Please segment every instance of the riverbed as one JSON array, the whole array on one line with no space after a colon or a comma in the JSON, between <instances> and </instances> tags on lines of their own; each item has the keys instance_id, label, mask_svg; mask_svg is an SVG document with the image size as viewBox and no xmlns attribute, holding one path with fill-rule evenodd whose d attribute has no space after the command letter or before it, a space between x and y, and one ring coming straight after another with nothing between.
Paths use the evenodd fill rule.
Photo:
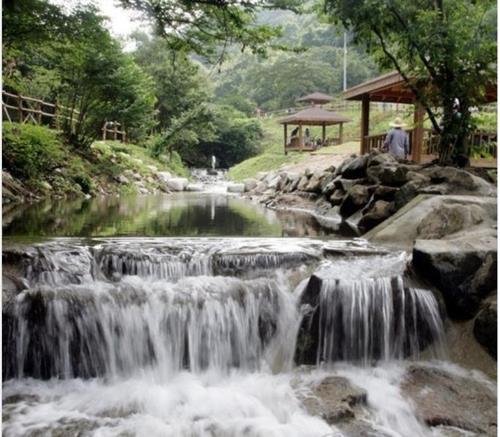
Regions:
<instances>
[{"instance_id":1,"label":"riverbed","mask_svg":"<svg viewBox=\"0 0 500 437\"><path fill-rule=\"evenodd\" d=\"M4 219L4 264L17 289L11 296L4 293L3 432L5 436L269 436L418 436L481 435L443 421L430 426L416 399L403 386L416 367L430 375L462 380L487 394L484 404L490 409L496 384L478 372L461 369L448 361L439 304L431 292L408 283L405 274L408 254L373 247L337 226L323 227L310 214L270 211L242 198L215 193L187 193L176 195L94 199L40 204L12 211ZM297 353L308 312L302 300L313 272L324 281L319 298L319 331L313 364L304 362ZM334 407L315 390L329 376L361 395ZM311 399L319 400L320 408L311 408ZM491 425L483 435L491 435L496 426ZM440 396L446 388L436 387Z\"/></svg>"}]
</instances>

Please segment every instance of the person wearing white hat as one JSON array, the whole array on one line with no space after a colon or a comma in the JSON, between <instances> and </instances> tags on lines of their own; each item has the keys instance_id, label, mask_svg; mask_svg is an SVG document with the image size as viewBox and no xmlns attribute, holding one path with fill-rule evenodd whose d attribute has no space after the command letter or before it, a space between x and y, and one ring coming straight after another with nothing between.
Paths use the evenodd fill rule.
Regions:
<instances>
[{"instance_id":1,"label":"person wearing white hat","mask_svg":"<svg viewBox=\"0 0 500 437\"><path fill-rule=\"evenodd\" d=\"M389 124L393 129L390 130L387 135L384 142L384 148L390 153L397 157L406 159L408 155L409 151L409 140L408 133L402 129L405 125L405 124L400 117L396 117L394 121Z\"/></svg>"}]
</instances>

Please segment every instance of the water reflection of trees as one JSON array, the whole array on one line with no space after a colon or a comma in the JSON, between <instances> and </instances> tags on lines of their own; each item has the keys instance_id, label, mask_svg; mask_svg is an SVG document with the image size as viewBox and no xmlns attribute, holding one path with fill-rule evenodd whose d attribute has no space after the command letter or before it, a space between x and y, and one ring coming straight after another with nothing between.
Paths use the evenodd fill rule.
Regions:
<instances>
[{"instance_id":1,"label":"water reflection of trees","mask_svg":"<svg viewBox=\"0 0 500 437\"><path fill-rule=\"evenodd\" d=\"M279 214L241 199L218 195L186 195L171 196L160 195L152 196L107 197L66 201L47 201L32 205L24 205L4 210L3 221L3 235L45 236L114 236L123 235L170 236L178 235L191 236L202 235L281 236L322 235L320 226L305 215L296 218L294 214Z\"/></svg>"}]
</instances>

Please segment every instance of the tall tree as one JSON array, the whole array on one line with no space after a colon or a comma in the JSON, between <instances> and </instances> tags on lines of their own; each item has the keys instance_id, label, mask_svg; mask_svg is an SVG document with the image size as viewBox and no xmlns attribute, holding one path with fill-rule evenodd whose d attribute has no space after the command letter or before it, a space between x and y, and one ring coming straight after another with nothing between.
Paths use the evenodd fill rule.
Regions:
<instances>
[{"instance_id":1,"label":"tall tree","mask_svg":"<svg viewBox=\"0 0 500 437\"><path fill-rule=\"evenodd\" d=\"M466 162L465 141L472 128L470 108L483 103L487 87L496 79L496 32L495 21L490 18L495 15L496 1L491 0L323 0L326 13L353 31L356 42L364 44L370 53L374 54L382 68L398 70L425 109L434 128L440 135L440 162Z\"/></svg>"}]
</instances>

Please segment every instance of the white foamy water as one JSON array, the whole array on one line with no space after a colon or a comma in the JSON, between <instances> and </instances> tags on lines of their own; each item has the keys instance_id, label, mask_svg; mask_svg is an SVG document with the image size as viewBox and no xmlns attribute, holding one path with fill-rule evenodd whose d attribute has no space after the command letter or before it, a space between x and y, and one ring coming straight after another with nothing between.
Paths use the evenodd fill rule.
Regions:
<instances>
[{"instance_id":1,"label":"white foamy water","mask_svg":"<svg viewBox=\"0 0 500 437\"><path fill-rule=\"evenodd\" d=\"M4 436L70 436L289 437L337 437L345 434L322 419L307 413L298 396L327 375L341 375L368 392L363 420L381 435L404 437L437 435L417 419L411 403L404 399L399 388L406 364L401 359L419 352L422 331L430 343L441 343L442 325L436 301L431 292L404 285L405 255L358 256L373 249L361 242L322 242L317 240L171 239L117 239L97 241L90 245L78 241L62 240L30 249L24 279L28 288L18 295L3 328L7 328L4 362ZM317 310L320 315L317 335L322 346L318 349L319 361L329 365L305 373L295 368L294 359L297 337L303 313L299 305L303 288L294 285L320 266L318 274L324 279ZM357 256L344 259L341 251L350 251ZM323 262L330 252L337 255Z\"/></svg>"}]
</instances>

